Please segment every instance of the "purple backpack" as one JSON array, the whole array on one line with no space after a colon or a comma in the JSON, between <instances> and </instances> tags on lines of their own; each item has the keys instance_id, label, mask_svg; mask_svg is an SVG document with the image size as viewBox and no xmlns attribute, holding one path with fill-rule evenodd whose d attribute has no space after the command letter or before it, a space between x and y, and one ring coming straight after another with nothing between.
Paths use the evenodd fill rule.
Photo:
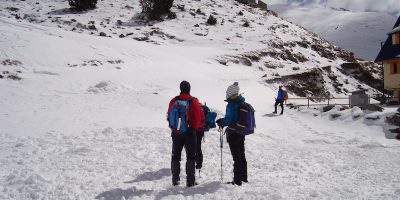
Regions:
<instances>
[{"instance_id":1,"label":"purple backpack","mask_svg":"<svg viewBox=\"0 0 400 200\"><path fill-rule=\"evenodd\" d=\"M205 112L202 105L200 103L200 122L199 126L196 130L196 132L204 132L205 130L206 123L205 116Z\"/></svg>"},{"instance_id":2,"label":"purple backpack","mask_svg":"<svg viewBox=\"0 0 400 200\"><path fill-rule=\"evenodd\" d=\"M255 111L253 107L249 104L245 102L243 102L238 105L238 117L237 122L232 126L230 126L227 128L241 135L248 135L254 133L254 130L256 126L255 121L254 113Z\"/></svg>"}]
</instances>

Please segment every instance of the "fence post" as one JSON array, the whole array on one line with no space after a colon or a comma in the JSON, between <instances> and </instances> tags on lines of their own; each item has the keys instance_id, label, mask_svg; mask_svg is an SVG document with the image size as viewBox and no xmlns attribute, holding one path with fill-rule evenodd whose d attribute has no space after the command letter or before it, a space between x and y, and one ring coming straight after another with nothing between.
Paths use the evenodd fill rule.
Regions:
<instances>
[{"instance_id":1,"label":"fence post","mask_svg":"<svg viewBox=\"0 0 400 200\"><path fill-rule=\"evenodd\" d=\"M351 101L351 94L348 99L349 103L349 107L352 108Z\"/></svg>"},{"instance_id":2,"label":"fence post","mask_svg":"<svg viewBox=\"0 0 400 200\"><path fill-rule=\"evenodd\" d=\"M330 96L328 96L328 107L330 104Z\"/></svg>"},{"instance_id":3,"label":"fence post","mask_svg":"<svg viewBox=\"0 0 400 200\"><path fill-rule=\"evenodd\" d=\"M308 106L309 109L309 105L310 97L307 97L308 103L307 107Z\"/></svg>"}]
</instances>

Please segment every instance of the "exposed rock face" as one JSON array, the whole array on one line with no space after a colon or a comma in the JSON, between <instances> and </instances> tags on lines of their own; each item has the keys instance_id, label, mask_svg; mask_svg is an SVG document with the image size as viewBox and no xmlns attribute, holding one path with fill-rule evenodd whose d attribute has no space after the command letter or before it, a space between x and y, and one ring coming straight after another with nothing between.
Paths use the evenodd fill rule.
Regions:
<instances>
[{"instance_id":1,"label":"exposed rock face","mask_svg":"<svg viewBox=\"0 0 400 200\"><path fill-rule=\"evenodd\" d=\"M363 110L375 111L382 112L383 110L383 108L377 105L372 104L368 105L358 106Z\"/></svg>"},{"instance_id":2,"label":"exposed rock face","mask_svg":"<svg viewBox=\"0 0 400 200\"><path fill-rule=\"evenodd\" d=\"M400 114L397 113L397 114L390 116L386 118L388 123L396 126L400 126Z\"/></svg>"},{"instance_id":3,"label":"exposed rock face","mask_svg":"<svg viewBox=\"0 0 400 200\"><path fill-rule=\"evenodd\" d=\"M299 96L303 96L304 97L309 95L313 96L324 97L329 95L329 94L324 84L325 83L322 69L316 68L310 71L297 74L289 75L276 78L265 81L268 83L277 83L275 82L283 83L288 90L294 93Z\"/></svg>"},{"instance_id":4,"label":"exposed rock face","mask_svg":"<svg viewBox=\"0 0 400 200\"><path fill-rule=\"evenodd\" d=\"M342 73L353 77L357 79L378 90L382 90L382 78L379 72L379 67L376 63L370 62L359 62L355 61L357 62L344 63L341 65L341 69L340 69ZM378 76L375 75L378 74Z\"/></svg>"},{"instance_id":5,"label":"exposed rock face","mask_svg":"<svg viewBox=\"0 0 400 200\"><path fill-rule=\"evenodd\" d=\"M237 2L248 5L253 7L257 7L260 8L267 10L268 8L267 4L260 0L258 0L258 2L255 0L236 0Z\"/></svg>"}]
</instances>

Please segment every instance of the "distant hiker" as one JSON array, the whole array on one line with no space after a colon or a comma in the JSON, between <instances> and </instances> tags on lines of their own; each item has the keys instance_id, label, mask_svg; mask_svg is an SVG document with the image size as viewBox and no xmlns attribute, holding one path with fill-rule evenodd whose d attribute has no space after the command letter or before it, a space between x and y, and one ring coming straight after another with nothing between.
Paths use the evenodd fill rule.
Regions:
<instances>
[{"instance_id":1,"label":"distant hiker","mask_svg":"<svg viewBox=\"0 0 400 200\"><path fill-rule=\"evenodd\" d=\"M254 110L249 104L245 103L245 98L239 95L239 85L236 81L235 83L227 88L226 95L226 100L224 100L228 102L226 109L225 117L217 120L218 127L222 127L229 126L226 130L227 139L233 159L234 163L234 176L233 181L228 183L240 186L244 182L248 183L247 170L247 163L245 155L245 147L244 143L245 139L245 135L253 133L255 125L254 118ZM250 118L251 124L246 123L246 121ZM247 114L253 115L251 117L243 116Z\"/></svg>"},{"instance_id":2,"label":"distant hiker","mask_svg":"<svg viewBox=\"0 0 400 200\"><path fill-rule=\"evenodd\" d=\"M171 135L173 144L172 149L171 169L172 175L172 184L175 186L180 184L180 170L181 152L184 146L185 147L186 153L186 160L187 187L191 187L195 185L195 170L196 148L196 130L200 124L200 108L198 99L190 96L190 84L186 81L182 81L180 84L180 95L174 98L170 101L167 114L168 116L169 126L172 132Z\"/></svg>"},{"instance_id":3,"label":"distant hiker","mask_svg":"<svg viewBox=\"0 0 400 200\"><path fill-rule=\"evenodd\" d=\"M201 169L203 165L203 155L201 146L204 135L204 133L209 131L211 129L209 128L214 128L216 127L215 123L215 119L217 115L217 113L213 112L211 112L209 108L205 105L200 104L200 120L200 124L198 128L196 130L197 141L196 150L196 169Z\"/></svg>"},{"instance_id":4,"label":"distant hiker","mask_svg":"<svg viewBox=\"0 0 400 200\"><path fill-rule=\"evenodd\" d=\"M280 113L282 116L284 109L284 108L283 104L285 96L285 92L282 88L282 86L279 86L278 94L276 98L275 106L275 110L276 111L272 112L276 114L277 112L277 106L280 105L281 109L281 113Z\"/></svg>"}]
</instances>

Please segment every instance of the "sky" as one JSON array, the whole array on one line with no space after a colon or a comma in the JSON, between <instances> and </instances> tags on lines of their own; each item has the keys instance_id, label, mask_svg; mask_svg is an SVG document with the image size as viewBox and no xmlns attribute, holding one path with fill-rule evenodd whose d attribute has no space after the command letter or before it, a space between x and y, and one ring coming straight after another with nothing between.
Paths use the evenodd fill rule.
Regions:
<instances>
[{"instance_id":1,"label":"sky","mask_svg":"<svg viewBox=\"0 0 400 200\"><path fill-rule=\"evenodd\" d=\"M374 0L265 0L269 4L284 4L307 5L314 5L316 4L338 8L343 8L354 11L370 11L385 12L390 14L400 16L400 5L399 0L378 0L380 1Z\"/></svg>"}]
</instances>

